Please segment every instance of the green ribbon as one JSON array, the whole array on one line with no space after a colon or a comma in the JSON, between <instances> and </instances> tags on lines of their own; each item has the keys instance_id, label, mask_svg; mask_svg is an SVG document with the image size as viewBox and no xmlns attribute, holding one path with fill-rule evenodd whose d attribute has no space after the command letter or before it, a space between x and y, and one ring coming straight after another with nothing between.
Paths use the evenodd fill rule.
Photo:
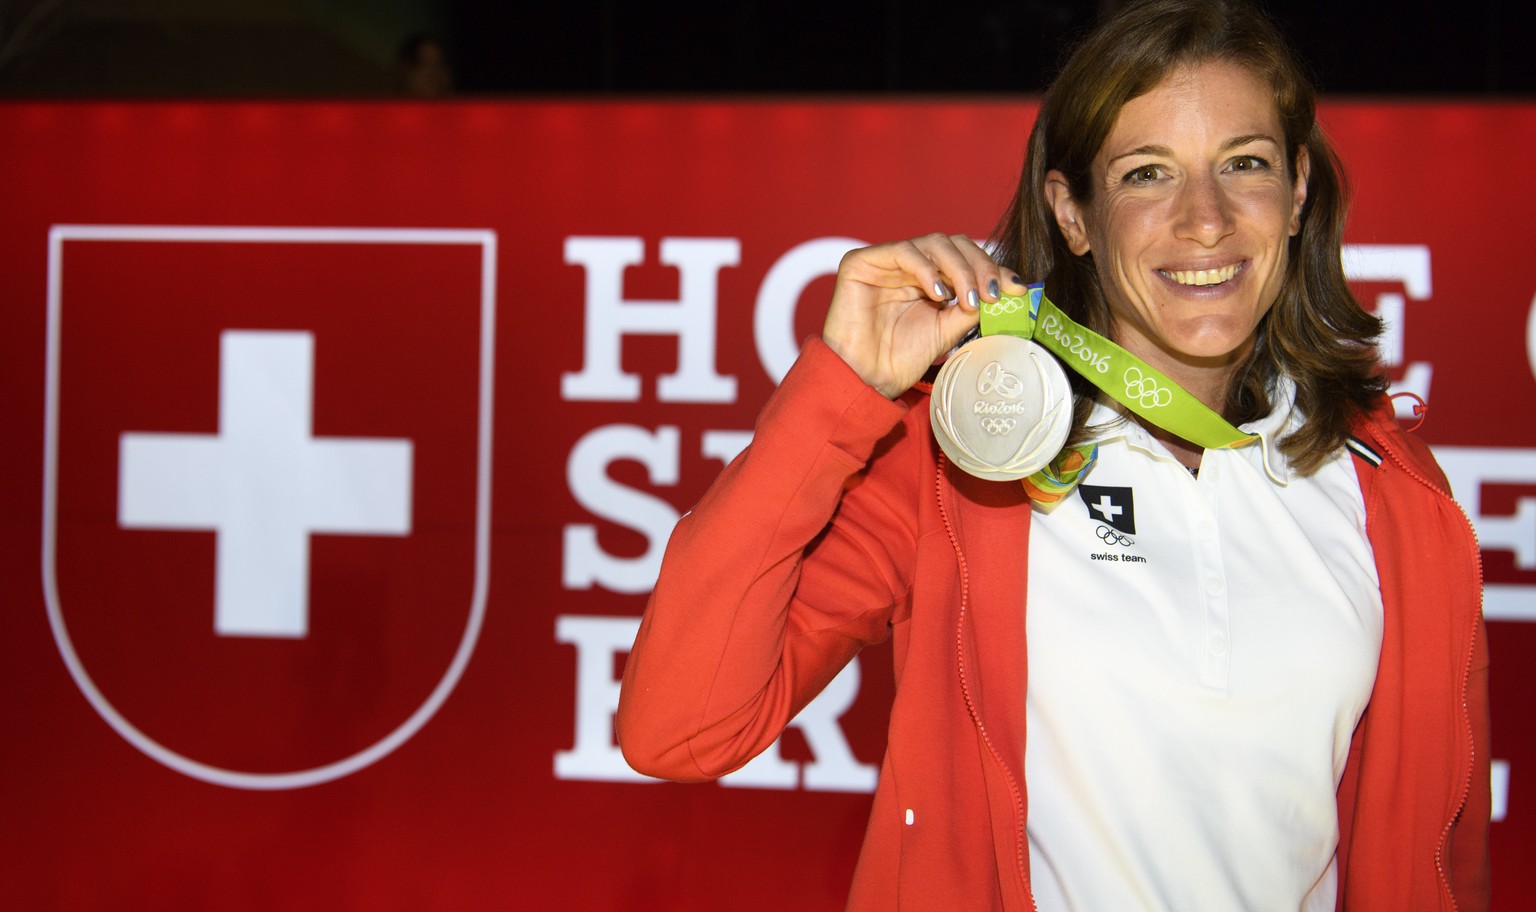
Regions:
<instances>
[{"instance_id":1,"label":"green ribbon","mask_svg":"<svg viewBox=\"0 0 1536 912\"><path fill-rule=\"evenodd\" d=\"M1232 448L1258 439L1238 429L1171 379L1122 347L1071 319L1044 296L1042 283L1030 284L1024 296L1004 295L995 302L982 302L980 310L981 335L1006 334L1034 341L1052 352L1063 363L1140 418L1203 448ZM1053 501L1068 492L1097 456L1096 446L1069 449L1025 484L1040 491L1042 500Z\"/></svg>"}]
</instances>

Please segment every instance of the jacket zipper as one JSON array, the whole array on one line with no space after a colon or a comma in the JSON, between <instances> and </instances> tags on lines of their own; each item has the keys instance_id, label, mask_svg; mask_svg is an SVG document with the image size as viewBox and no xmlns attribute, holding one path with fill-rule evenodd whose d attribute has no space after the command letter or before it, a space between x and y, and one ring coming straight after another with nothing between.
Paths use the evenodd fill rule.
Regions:
<instances>
[{"instance_id":1,"label":"jacket zipper","mask_svg":"<svg viewBox=\"0 0 1536 912\"><path fill-rule=\"evenodd\" d=\"M1020 830L1015 833L1015 849L1017 872L1023 882L1031 911L1037 910L1027 872L1022 825L1024 810L1022 796L1014 774L1000 756L980 715L968 683L964 649L965 633L964 627L968 606L968 571L967 564L947 508L944 495L944 466L947 459L939 453L935 475L935 492L940 514L949 540L956 555L960 576L960 602L956 632L957 663L962 694L968 710L988 752L1004 772L1013 802L1016 820L1021 821Z\"/></svg>"},{"instance_id":2,"label":"jacket zipper","mask_svg":"<svg viewBox=\"0 0 1536 912\"><path fill-rule=\"evenodd\" d=\"M1477 631L1477 617L1481 616L1481 598L1477 614L1474 618L1468 650L1463 664L1460 697L1466 746L1467 760L1459 789L1459 797L1455 808L1443 826L1437 848L1435 860L1441 887L1453 910L1459 909L1445 865L1445 852L1451 829L1465 808L1470 792L1472 769L1475 759L1475 747L1467 696L1472 662L1476 647ZM1476 572L1477 592L1482 593L1484 579L1476 530L1460 504L1404 461L1393 446L1389 443L1372 427L1372 434L1397 467L1432 492L1450 501L1470 534L1473 543L1472 558Z\"/></svg>"}]
</instances>

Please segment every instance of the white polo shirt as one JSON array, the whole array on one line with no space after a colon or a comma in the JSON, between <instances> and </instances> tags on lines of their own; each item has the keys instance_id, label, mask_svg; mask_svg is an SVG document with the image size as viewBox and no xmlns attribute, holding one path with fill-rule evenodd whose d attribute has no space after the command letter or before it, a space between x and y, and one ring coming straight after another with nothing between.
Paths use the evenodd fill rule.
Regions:
<instances>
[{"instance_id":1,"label":"white polo shirt","mask_svg":"<svg viewBox=\"0 0 1536 912\"><path fill-rule=\"evenodd\" d=\"M1028 837L1034 891L1041 912L1294 910L1333 910L1335 902L1336 792L1353 732L1372 690L1382 639L1382 606L1361 494L1351 459L1343 449L1310 477L1293 476L1276 443L1294 423L1289 383L1270 417L1242 427L1262 440L1233 450L1206 450L1197 479L1134 421L1117 421L1101 436L1098 461L1076 494L1033 516L1029 552L1027 741ZM1100 403L1090 423L1113 422L1119 414Z\"/></svg>"}]
</instances>

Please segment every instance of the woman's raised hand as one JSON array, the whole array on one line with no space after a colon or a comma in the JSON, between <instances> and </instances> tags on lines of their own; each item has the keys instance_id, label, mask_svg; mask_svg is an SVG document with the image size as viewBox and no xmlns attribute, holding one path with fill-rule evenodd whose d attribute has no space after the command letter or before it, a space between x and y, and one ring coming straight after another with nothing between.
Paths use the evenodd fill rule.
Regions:
<instances>
[{"instance_id":1,"label":"woman's raised hand","mask_svg":"<svg viewBox=\"0 0 1536 912\"><path fill-rule=\"evenodd\" d=\"M953 347L979 321L978 308L981 300L997 300L1003 282L1002 271L982 249L966 236L938 234L851 250L842 258L823 334L824 341L870 385L891 399L900 395L920 379L938 357ZM1011 292L1020 292L1015 282L1009 282Z\"/></svg>"}]
</instances>

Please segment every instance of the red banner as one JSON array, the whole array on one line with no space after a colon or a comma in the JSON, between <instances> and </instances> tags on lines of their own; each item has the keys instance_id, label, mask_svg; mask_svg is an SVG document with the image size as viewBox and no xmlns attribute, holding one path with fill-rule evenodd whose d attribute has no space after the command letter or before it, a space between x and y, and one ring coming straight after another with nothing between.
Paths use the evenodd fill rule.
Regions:
<instances>
[{"instance_id":1,"label":"red banner","mask_svg":"<svg viewBox=\"0 0 1536 912\"><path fill-rule=\"evenodd\" d=\"M0 905L30 909L841 909L878 767L891 682L888 651L864 653L760 760L716 785L654 784L627 770L612 739L617 678L671 526L749 437L755 412L819 321L839 256L855 244L944 230L986 237L1012 189L1035 106L1023 101L893 103L11 104L0 106L3 195L0 456L0 721L5 733ZM1536 147L1536 105L1331 103L1323 115L1354 182L1346 268L1362 300L1388 320L1381 351L1397 385L1430 405L1423 427L1482 542L1493 667L1496 909L1536 907L1536 879L1521 864L1536 847L1536 806L1523 800L1536 740L1523 724L1536 656L1536 264L1527 251L1536 179L1509 151Z\"/></svg>"}]
</instances>

